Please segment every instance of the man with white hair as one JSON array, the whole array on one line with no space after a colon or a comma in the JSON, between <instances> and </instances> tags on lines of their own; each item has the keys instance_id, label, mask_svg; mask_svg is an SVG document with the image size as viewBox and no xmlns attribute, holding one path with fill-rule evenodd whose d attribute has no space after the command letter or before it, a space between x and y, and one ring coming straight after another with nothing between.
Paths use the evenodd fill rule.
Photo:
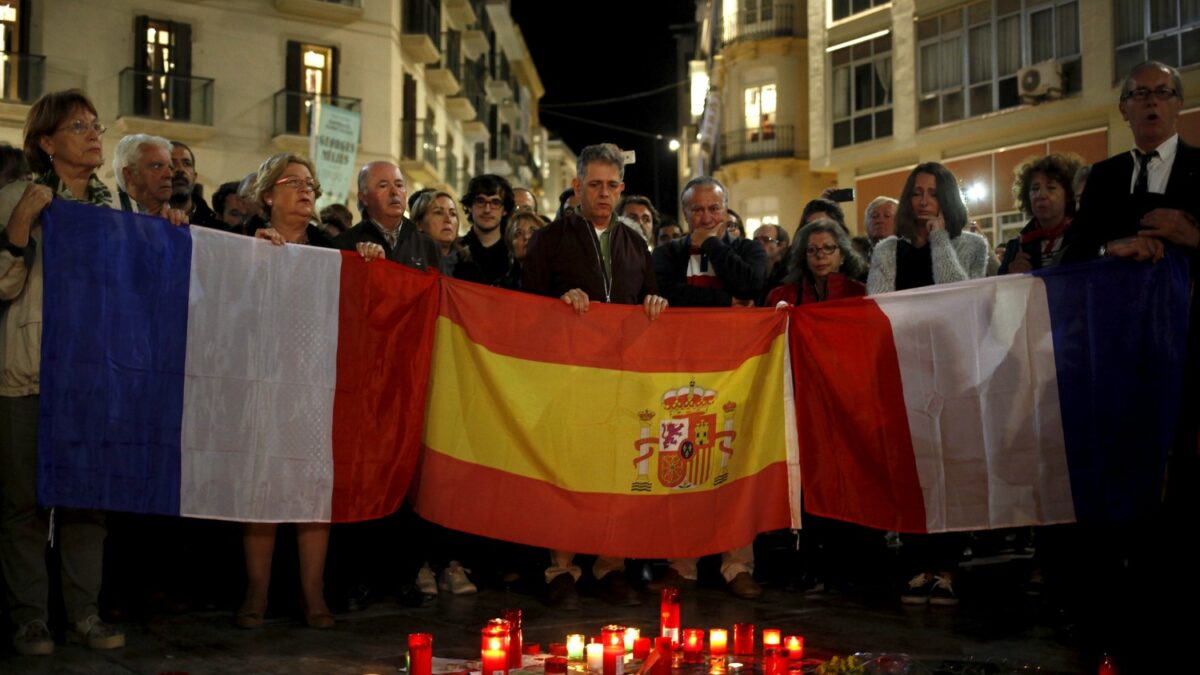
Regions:
<instances>
[{"instance_id":1,"label":"man with white hair","mask_svg":"<svg viewBox=\"0 0 1200 675\"><path fill-rule=\"evenodd\" d=\"M173 172L170 142L164 138L145 134L131 134L118 141L114 155L113 166L121 209L145 214L167 216L169 212L169 201L171 197Z\"/></svg>"},{"instance_id":2,"label":"man with white hair","mask_svg":"<svg viewBox=\"0 0 1200 675\"><path fill-rule=\"evenodd\" d=\"M336 238L335 242L340 248L353 249L360 243L376 243L384 248L387 259L419 270L438 269L441 257L437 245L410 220L405 216L407 193L406 181L399 167L390 161L374 161L364 165L358 173L358 204L363 220Z\"/></svg>"}]
</instances>

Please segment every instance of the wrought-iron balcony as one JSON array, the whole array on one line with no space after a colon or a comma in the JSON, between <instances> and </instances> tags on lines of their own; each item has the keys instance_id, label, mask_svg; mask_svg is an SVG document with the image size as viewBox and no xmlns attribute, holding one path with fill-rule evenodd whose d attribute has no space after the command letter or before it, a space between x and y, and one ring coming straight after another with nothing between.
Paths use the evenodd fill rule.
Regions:
<instances>
[{"instance_id":1,"label":"wrought-iron balcony","mask_svg":"<svg viewBox=\"0 0 1200 675\"><path fill-rule=\"evenodd\" d=\"M119 94L118 117L135 117L208 126L213 124L214 79L209 78L181 76L168 73L138 70L133 68L126 68L119 73Z\"/></svg>"},{"instance_id":2,"label":"wrought-iron balcony","mask_svg":"<svg viewBox=\"0 0 1200 675\"><path fill-rule=\"evenodd\" d=\"M283 89L274 94L274 135L311 135L312 125L316 117L314 107L322 105L327 105L361 113L361 99L341 96L322 95Z\"/></svg>"},{"instance_id":3,"label":"wrought-iron balcony","mask_svg":"<svg viewBox=\"0 0 1200 675\"><path fill-rule=\"evenodd\" d=\"M738 42L773 37L797 35L795 2L777 1L773 3L763 3L752 9L740 8L733 14L724 16L722 26L722 47Z\"/></svg>"},{"instance_id":4,"label":"wrought-iron balcony","mask_svg":"<svg viewBox=\"0 0 1200 675\"><path fill-rule=\"evenodd\" d=\"M790 125L765 125L761 127L741 129L725 132L721 137L719 160L723 164L751 160L786 157L793 157L796 149L795 142L794 127Z\"/></svg>"}]
</instances>

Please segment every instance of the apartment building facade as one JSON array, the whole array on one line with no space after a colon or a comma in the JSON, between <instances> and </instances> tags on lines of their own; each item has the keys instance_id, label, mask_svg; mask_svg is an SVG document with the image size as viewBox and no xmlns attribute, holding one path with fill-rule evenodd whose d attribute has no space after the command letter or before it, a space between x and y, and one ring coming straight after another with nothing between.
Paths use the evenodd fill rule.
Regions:
<instances>
[{"instance_id":1,"label":"apartment building facade","mask_svg":"<svg viewBox=\"0 0 1200 675\"><path fill-rule=\"evenodd\" d=\"M188 143L196 155L199 179L210 194L220 183L246 175L270 154L284 150L307 153L316 108L323 105L355 110L362 116L357 161L391 160L403 167L412 190L429 186L459 195L472 174L494 171L542 193L546 132L538 125L537 101L545 93L519 28L511 19L508 0L217 0L207 2L115 0L0 0L0 47L4 57L0 77L0 141L21 144L21 128L31 103L44 92L79 86L91 96L110 132L105 136L106 157L124 134L145 132ZM103 168L101 179L114 184L111 167Z\"/></svg>"},{"instance_id":2,"label":"apartment building facade","mask_svg":"<svg viewBox=\"0 0 1200 675\"><path fill-rule=\"evenodd\" d=\"M765 6L777 17L784 11L804 14L805 46L799 94L785 90L782 76L773 104L754 109L753 81L722 81L720 75L729 54L742 70L772 66L767 40L755 40L748 60L725 48L711 60L724 104L744 116L774 114L779 124L802 116L807 175L798 175L779 188L779 197L800 204L818 195L825 183L855 188L857 200L845 208L851 228L861 232L862 210L875 195L898 196L908 172L918 162L937 161L948 165L960 180L972 217L994 243L1010 237L1024 222L1012 199L1013 170L1027 157L1056 151L1075 152L1090 163L1131 147L1132 137L1116 106L1122 81L1131 66L1150 57L1178 67L1183 75L1186 108L1180 119L1180 134L1191 143L1200 143L1200 112L1195 94L1200 83L1200 3L1189 0L799 0L714 0L705 4L705 17L730 16L729 6L737 7L735 27L763 21ZM714 158L719 172L734 178L744 172L737 152ZM740 121L724 114L721 133L734 132ZM799 217L780 221L794 232ZM753 134L743 134L746 143L755 143Z\"/></svg>"}]
</instances>

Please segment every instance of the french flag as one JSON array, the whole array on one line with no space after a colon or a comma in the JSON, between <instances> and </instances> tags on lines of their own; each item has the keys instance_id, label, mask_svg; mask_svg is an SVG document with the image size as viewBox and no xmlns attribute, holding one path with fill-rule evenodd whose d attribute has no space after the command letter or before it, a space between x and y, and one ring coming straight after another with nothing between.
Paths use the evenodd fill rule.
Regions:
<instances>
[{"instance_id":1,"label":"french flag","mask_svg":"<svg viewBox=\"0 0 1200 675\"><path fill-rule=\"evenodd\" d=\"M1081 521L1128 521L1158 502L1167 452L1179 413L1188 315L1188 267L1180 255L1155 264L1113 260L793 308L790 332L805 511L887 530L910 532L958 531Z\"/></svg>"},{"instance_id":2,"label":"french flag","mask_svg":"<svg viewBox=\"0 0 1200 675\"><path fill-rule=\"evenodd\" d=\"M172 227L161 219L55 200L44 216L45 282L39 450L39 500L45 505L263 522L343 522L381 517L397 510L416 467L426 398L407 394L426 391L437 302L437 276L382 261L367 263L351 253L294 245L280 246L199 227Z\"/></svg>"}]
</instances>

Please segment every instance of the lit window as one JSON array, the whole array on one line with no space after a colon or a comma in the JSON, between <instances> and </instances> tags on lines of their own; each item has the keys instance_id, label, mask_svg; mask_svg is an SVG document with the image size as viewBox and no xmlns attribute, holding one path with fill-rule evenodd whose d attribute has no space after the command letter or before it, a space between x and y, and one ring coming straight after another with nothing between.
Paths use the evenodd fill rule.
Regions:
<instances>
[{"instance_id":1,"label":"lit window","mask_svg":"<svg viewBox=\"0 0 1200 675\"><path fill-rule=\"evenodd\" d=\"M775 139L777 91L774 83L747 88L744 95L744 114L748 140L753 141Z\"/></svg>"}]
</instances>

